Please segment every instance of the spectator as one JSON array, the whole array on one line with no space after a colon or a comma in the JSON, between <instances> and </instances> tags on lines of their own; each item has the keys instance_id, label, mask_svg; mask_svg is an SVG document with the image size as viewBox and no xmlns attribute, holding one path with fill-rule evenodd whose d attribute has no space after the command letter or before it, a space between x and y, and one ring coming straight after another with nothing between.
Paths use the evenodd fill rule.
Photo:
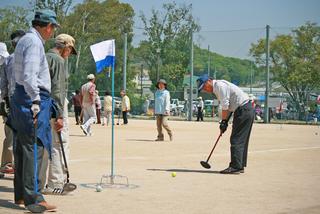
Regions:
<instances>
[{"instance_id":1,"label":"spectator","mask_svg":"<svg viewBox=\"0 0 320 214\"><path fill-rule=\"evenodd\" d=\"M75 94L72 98L72 102L74 106L75 117L76 121L76 125L79 125L80 123L80 116L82 108L81 107L81 97L80 92L81 91L77 90L76 89Z\"/></svg>"}]
</instances>

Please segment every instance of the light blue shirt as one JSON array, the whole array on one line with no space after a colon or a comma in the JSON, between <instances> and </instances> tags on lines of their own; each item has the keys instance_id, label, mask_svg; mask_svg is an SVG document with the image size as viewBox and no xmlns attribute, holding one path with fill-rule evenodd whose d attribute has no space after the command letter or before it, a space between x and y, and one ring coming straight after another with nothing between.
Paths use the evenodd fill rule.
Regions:
<instances>
[{"instance_id":1,"label":"light blue shirt","mask_svg":"<svg viewBox=\"0 0 320 214\"><path fill-rule=\"evenodd\" d=\"M169 91L164 89L165 90L157 90L155 94L155 114L158 115L163 115L167 113L170 113L170 95Z\"/></svg>"},{"instance_id":2,"label":"light blue shirt","mask_svg":"<svg viewBox=\"0 0 320 214\"><path fill-rule=\"evenodd\" d=\"M13 67L15 79L17 84L24 86L25 91L30 97L32 101L40 100L39 91L40 93L40 88L45 90L50 93L51 91L51 82L50 75L45 53L44 46L43 46L45 42L37 30L31 27L30 30L19 41L15 49L14 65Z\"/></svg>"},{"instance_id":3,"label":"light blue shirt","mask_svg":"<svg viewBox=\"0 0 320 214\"><path fill-rule=\"evenodd\" d=\"M1 95L2 99L6 97L11 97L13 94L15 87L15 81L13 73L14 55L15 54L11 54L7 59L5 65L4 63L4 68L2 72L0 74L0 85Z\"/></svg>"}]
</instances>

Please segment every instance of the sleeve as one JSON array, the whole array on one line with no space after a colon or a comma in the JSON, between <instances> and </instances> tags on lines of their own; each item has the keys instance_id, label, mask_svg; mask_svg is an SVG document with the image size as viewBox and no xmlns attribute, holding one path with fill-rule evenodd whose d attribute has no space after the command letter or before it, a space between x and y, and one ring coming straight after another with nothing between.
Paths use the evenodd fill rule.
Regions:
<instances>
[{"instance_id":1,"label":"sleeve","mask_svg":"<svg viewBox=\"0 0 320 214\"><path fill-rule=\"evenodd\" d=\"M1 97L2 99L8 96L8 83L9 85L7 78L6 69L6 65L5 63L2 65L0 65L0 85Z\"/></svg>"},{"instance_id":2,"label":"sleeve","mask_svg":"<svg viewBox=\"0 0 320 214\"><path fill-rule=\"evenodd\" d=\"M165 105L165 110L166 112L170 112L170 93L168 90L166 94Z\"/></svg>"},{"instance_id":3,"label":"sleeve","mask_svg":"<svg viewBox=\"0 0 320 214\"><path fill-rule=\"evenodd\" d=\"M216 94L218 97L220 101L221 107L222 105L222 110L227 110L229 109L230 101L230 87L227 86L227 85L217 82L215 85L215 90Z\"/></svg>"},{"instance_id":4,"label":"sleeve","mask_svg":"<svg viewBox=\"0 0 320 214\"><path fill-rule=\"evenodd\" d=\"M62 117L63 115L64 97L62 97L60 80L61 76L60 73L63 71L64 67L63 63L60 63L56 61L51 57L48 54L47 56L47 60L49 68L51 80L51 96L55 101L58 107L59 117Z\"/></svg>"},{"instance_id":5,"label":"sleeve","mask_svg":"<svg viewBox=\"0 0 320 214\"><path fill-rule=\"evenodd\" d=\"M23 70L24 83L23 85L26 91L26 92L30 97L32 101L36 101L34 100L40 101L40 94L39 96L40 90L37 81L39 75L41 62L40 61L40 57L41 50L39 46L39 45L32 44L30 43L25 49L23 55L24 56L23 65L24 65Z\"/></svg>"}]
</instances>

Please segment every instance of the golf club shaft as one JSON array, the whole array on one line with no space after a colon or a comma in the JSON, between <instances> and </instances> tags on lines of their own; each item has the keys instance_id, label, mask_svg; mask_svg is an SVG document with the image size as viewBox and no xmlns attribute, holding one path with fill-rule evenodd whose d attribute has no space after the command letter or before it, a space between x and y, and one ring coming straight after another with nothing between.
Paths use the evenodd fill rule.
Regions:
<instances>
[{"instance_id":1,"label":"golf club shaft","mask_svg":"<svg viewBox=\"0 0 320 214\"><path fill-rule=\"evenodd\" d=\"M67 183L69 183L69 172L67 162L65 153L63 143L62 141L61 132L59 132L61 131L57 132L61 147L63 158L66 170L67 178Z\"/></svg>"},{"instance_id":2,"label":"golf club shaft","mask_svg":"<svg viewBox=\"0 0 320 214\"><path fill-rule=\"evenodd\" d=\"M217 144L219 140L222 135L222 134L221 132L215 143L213 148L210 153L206 161L207 163L211 157L212 154L215 149Z\"/></svg>"},{"instance_id":3,"label":"golf club shaft","mask_svg":"<svg viewBox=\"0 0 320 214\"><path fill-rule=\"evenodd\" d=\"M210 153L206 161L207 163L211 157L212 154L215 149L218 142L223 133L221 131L219 135L219 136L216 141L213 148ZM227 118L227 123L228 123L233 113L234 112L230 112Z\"/></svg>"}]
</instances>

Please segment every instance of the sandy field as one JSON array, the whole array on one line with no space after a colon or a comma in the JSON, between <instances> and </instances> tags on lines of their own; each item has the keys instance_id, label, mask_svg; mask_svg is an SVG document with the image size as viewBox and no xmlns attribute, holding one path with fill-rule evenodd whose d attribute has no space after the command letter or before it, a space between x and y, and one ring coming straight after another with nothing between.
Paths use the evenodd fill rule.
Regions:
<instances>
[{"instance_id":1,"label":"sandy field","mask_svg":"<svg viewBox=\"0 0 320 214\"><path fill-rule=\"evenodd\" d=\"M111 127L104 127L100 125L93 125L94 136L86 138L79 127L74 124L74 119L70 117L70 144L71 150L69 166L71 175L71 181L77 184L78 188L72 195L62 196L45 196L47 201L58 206L57 213L70 214L98 214L102 213L125 214L222 214L226 213L261 214L275 213L284 214L288 213L299 214L320 213L320 128L316 126L263 124L254 124L249 147L249 154L248 165L244 174L236 175L222 175L217 172L227 167L230 160L229 145L230 127L222 137L210 161L212 169L208 170L202 168L199 162L206 159L219 133L218 122L202 122L168 121L174 132L174 138L172 142L168 141L168 134L165 142L155 142L156 134L155 120L130 120L128 125L115 126L115 163L114 174L128 177L129 186L124 185L127 180L123 177L115 177L114 181L119 185L108 185L106 179L102 180L104 184L102 192L96 192L95 186L104 174L110 175L111 163ZM0 213L24 213L27 211L17 208L13 203L13 187L12 176L0 180ZM4 136L3 125L0 124L0 153L2 150L2 143ZM171 176L171 172L176 172L176 177Z\"/></svg>"}]
</instances>

